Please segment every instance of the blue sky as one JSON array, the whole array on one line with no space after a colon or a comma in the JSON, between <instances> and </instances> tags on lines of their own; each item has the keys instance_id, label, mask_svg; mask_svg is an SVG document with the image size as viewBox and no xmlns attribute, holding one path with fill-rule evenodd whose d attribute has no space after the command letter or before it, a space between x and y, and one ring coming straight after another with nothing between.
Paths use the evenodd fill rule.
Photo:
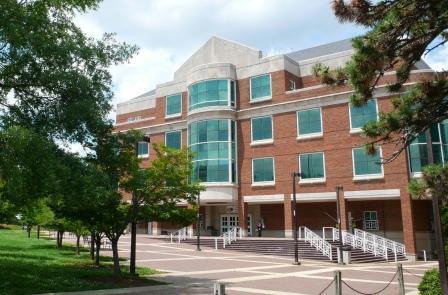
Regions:
<instances>
[{"instance_id":1,"label":"blue sky","mask_svg":"<svg viewBox=\"0 0 448 295\"><path fill-rule=\"evenodd\" d=\"M156 84L172 80L173 72L195 51L213 35L235 41L261 50L268 55L293 51L355 36L364 33L365 29L348 23L340 24L333 15L329 0L157 0L105 0L97 10L76 17L76 22L87 35L99 37L105 32L116 32L119 40L138 45L141 52L128 63L111 68L115 92L114 105L118 102L125 101L154 88ZM448 68L448 47L444 46L424 59L435 69ZM111 119L116 115L112 111Z\"/></svg>"}]
</instances>

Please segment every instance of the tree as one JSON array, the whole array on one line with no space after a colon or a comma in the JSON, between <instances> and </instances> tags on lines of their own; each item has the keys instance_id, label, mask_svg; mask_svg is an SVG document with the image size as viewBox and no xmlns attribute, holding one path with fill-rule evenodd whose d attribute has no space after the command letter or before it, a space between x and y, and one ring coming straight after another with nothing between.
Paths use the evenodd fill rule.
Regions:
<instances>
[{"instance_id":1,"label":"tree","mask_svg":"<svg viewBox=\"0 0 448 295\"><path fill-rule=\"evenodd\" d=\"M448 5L447 1L431 0L393 0L372 2L365 0L352 0L347 3L343 0L335 0L332 5L336 15L341 22L352 22L366 27L370 30L364 35L353 39L354 54L344 69L335 72L329 71L328 67L319 65L315 67L315 72L328 84L339 84L347 82L353 87L354 93L351 97L351 103L355 106L361 106L372 98L374 90L386 72L395 70L396 81L388 87L394 97L392 101L393 110L389 112L380 114L378 122L371 122L362 129L369 139L368 150L374 152L373 145L390 144L396 144L396 152L386 158L385 162L395 159L416 137L427 129L433 124L441 121L448 117L448 83L445 73L438 73L433 81L423 81L412 87L405 94L400 94L405 88L404 84L408 81L411 71L424 55L448 42Z\"/></svg>"},{"instance_id":2,"label":"tree","mask_svg":"<svg viewBox=\"0 0 448 295\"><path fill-rule=\"evenodd\" d=\"M118 43L114 38L114 34L105 34L101 41L88 37L72 22L76 13L84 13L89 10L97 8L100 0L74 0L70 1L48 0L24 1L6 0L0 2L0 104L4 109L3 117L0 121L5 126L19 125L33 130L39 133L73 141L84 142L94 141L93 133L109 125L105 117L111 108L111 76L109 72L109 66L127 61L131 56L137 52L137 48L124 43ZM8 95L12 96L12 100L7 98Z\"/></svg>"}]
</instances>

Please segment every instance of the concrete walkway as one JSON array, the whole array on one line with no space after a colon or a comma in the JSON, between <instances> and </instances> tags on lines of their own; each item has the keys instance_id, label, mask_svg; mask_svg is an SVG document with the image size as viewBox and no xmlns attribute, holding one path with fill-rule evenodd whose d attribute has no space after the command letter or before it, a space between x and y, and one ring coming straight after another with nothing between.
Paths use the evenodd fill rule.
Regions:
<instances>
[{"instance_id":1,"label":"concrete walkway","mask_svg":"<svg viewBox=\"0 0 448 295\"><path fill-rule=\"evenodd\" d=\"M143 235L139 235L137 241L137 265L155 268L165 273L150 277L170 284L168 285L115 290L95 291L91 293L82 292L65 294L213 294L213 284L218 281L226 284L226 294L234 295L241 294L261 294L298 295L319 294L328 286L327 290L322 294L335 294L335 286L332 282L334 277L334 271L341 270L343 280L347 285L343 284L343 295L359 294L351 289L367 293L373 293L383 289L386 285L391 284L379 294L386 295L398 295L398 279L395 275L397 268L396 263L356 264L342 266L332 263L313 261L302 261L300 266L292 265L292 258L261 255L224 250L217 250L206 248L196 252L196 246L176 243L171 244L159 239L152 239ZM403 262L406 292L410 294L417 294L417 287L425 270L437 267L437 262ZM129 235L122 238L119 243L120 257L129 257L130 239ZM101 255L106 255L108 251L103 251Z\"/></svg>"}]
</instances>

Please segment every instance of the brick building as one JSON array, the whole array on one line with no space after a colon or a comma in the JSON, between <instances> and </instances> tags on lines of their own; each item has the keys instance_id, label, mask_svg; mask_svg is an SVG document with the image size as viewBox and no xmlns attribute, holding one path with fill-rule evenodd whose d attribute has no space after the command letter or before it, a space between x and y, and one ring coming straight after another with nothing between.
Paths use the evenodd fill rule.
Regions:
<instances>
[{"instance_id":1,"label":"brick building","mask_svg":"<svg viewBox=\"0 0 448 295\"><path fill-rule=\"evenodd\" d=\"M247 229L246 235L255 235L255 225L261 221L264 225L263 236L292 237L292 171L298 171L302 174L297 187L297 208L299 223L319 233L324 226L335 226L336 208L336 186L344 186L341 201L343 230L357 227L405 244L407 253L412 255L423 249L432 250L432 213L430 200L412 200L407 188L410 179L418 176L426 160L425 138L419 138L406 153L402 153L392 164L378 165L379 158L392 154L393 146L378 147L376 156L368 156L361 146L366 140L360 136L360 128L370 120L376 120L379 113L392 107L385 86L394 79L393 73L387 73L381 81L373 99L365 107L353 108L349 106L350 87L345 85L333 87L324 85L312 75L312 66L319 62L334 68L343 66L354 52L349 39L295 52L264 57L261 51L213 36L177 70L172 81L158 85L155 89L117 106L116 131L139 129L151 137L151 142L164 143L175 148L186 145L196 153L194 164L194 179L203 183L208 189L201 194L201 227L203 235L220 235L230 227L238 225ZM448 122L433 127L434 153L441 163L448 157ZM412 73L409 85L424 79L432 79L434 71L421 61ZM153 222L140 228L153 234L162 234L177 227L171 224ZM151 146L141 143L138 149L144 165L149 165L152 155Z\"/></svg>"}]
</instances>

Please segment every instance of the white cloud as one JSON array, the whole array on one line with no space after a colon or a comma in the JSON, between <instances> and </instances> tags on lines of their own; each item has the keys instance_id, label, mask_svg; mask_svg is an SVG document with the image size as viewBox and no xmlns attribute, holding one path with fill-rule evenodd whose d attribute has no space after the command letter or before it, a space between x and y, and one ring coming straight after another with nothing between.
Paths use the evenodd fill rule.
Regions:
<instances>
[{"instance_id":1,"label":"white cloud","mask_svg":"<svg viewBox=\"0 0 448 295\"><path fill-rule=\"evenodd\" d=\"M444 70L448 70L448 46L446 45L438 48L431 52L424 58L427 63L435 70L440 71Z\"/></svg>"}]
</instances>

